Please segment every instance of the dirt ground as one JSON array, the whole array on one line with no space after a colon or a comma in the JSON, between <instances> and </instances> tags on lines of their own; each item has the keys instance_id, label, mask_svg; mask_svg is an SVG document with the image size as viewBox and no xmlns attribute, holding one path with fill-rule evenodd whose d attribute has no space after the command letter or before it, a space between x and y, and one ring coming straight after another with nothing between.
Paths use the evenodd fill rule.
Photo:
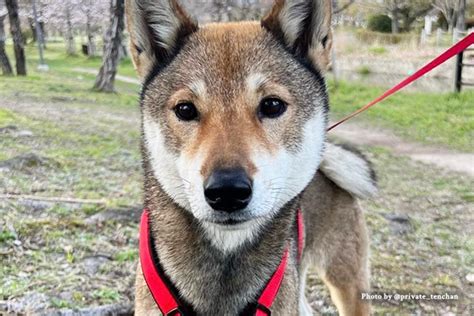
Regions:
<instances>
[{"instance_id":1,"label":"dirt ground","mask_svg":"<svg viewBox=\"0 0 474 316\"><path fill-rule=\"evenodd\" d=\"M330 134L354 145L363 146L380 147L389 148L393 154L409 157L410 159L432 165L444 169L469 175L474 177L474 153L464 153L446 149L439 146L429 146L404 140L390 131L365 124L348 122L335 130Z\"/></svg>"},{"instance_id":2,"label":"dirt ground","mask_svg":"<svg viewBox=\"0 0 474 316\"><path fill-rule=\"evenodd\" d=\"M1 101L6 111L0 131L0 313L39 315L81 315L132 314L133 277L137 256L137 223L141 208L141 174L138 148L139 116L137 109L105 107L98 104L59 101L46 103L26 99ZM457 172L440 165L424 163L410 158L410 154L391 149L389 144L357 141L366 138L341 131L333 136L338 141L356 143L373 162L379 178L380 194L376 199L361 202L365 210L371 238L372 293L403 294L441 294L458 295L456 300L373 300L375 314L446 315L471 315L474 296L474 244L473 240L474 180L467 172ZM307 291L312 307L320 314L336 314L326 289L312 273ZM36 200L30 197L72 197L90 201L67 201Z\"/></svg>"}]
</instances>

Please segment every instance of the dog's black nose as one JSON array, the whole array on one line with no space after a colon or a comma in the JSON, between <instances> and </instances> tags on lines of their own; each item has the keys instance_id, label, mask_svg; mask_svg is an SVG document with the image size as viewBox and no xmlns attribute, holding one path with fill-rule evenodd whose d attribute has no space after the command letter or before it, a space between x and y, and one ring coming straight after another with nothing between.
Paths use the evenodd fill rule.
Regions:
<instances>
[{"instance_id":1,"label":"dog's black nose","mask_svg":"<svg viewBox=\"0 0 474 316\"><path fill-rule=\"evenodd\" d=\"M214 210L227 212L230 213L244 209L250 202L252 195L252 182L243 169L221 169L213 172L204 184L204 192L207 202Z\"/></svg>"}]
</instances>

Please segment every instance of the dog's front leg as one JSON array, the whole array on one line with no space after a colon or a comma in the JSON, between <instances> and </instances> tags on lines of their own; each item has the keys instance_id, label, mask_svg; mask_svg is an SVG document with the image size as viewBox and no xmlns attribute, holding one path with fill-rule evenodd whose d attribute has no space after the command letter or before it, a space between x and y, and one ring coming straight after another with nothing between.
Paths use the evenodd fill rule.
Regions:
<instances>
[{"instance_id":1,"label":"dog's front leg","mask_svg":"<svg viewBox=\"0 0 474 316\"><path fill-rule=\"evenodd\" d=\"M361 289L361 285L355 284L347 284L338 286L337 283L324 279L325 284L327 285L331 293L331 297L339 312L340 316L363 316L370 315L370 305L362 300L361 297L362 290Z\"/></svg>"}]
</instances>

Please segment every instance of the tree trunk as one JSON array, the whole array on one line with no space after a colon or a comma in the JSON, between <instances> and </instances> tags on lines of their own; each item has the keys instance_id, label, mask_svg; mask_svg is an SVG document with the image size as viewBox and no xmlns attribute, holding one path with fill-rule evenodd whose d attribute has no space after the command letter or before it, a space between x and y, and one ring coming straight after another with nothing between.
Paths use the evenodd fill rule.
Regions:
<instances>
[{"instance_id":1,"label":"tree trunk","mask_svg":"<svg viewBox=\"0 0 474 316\"><path fill-rule=\"evenodd\" d=\"M88 45L87 43L88 49L88 55L89 57L93 57L97 56L97 49L95 41L94 35L90 34L87 35L88 41Z\"/></svg>"},{"instance_id":2,"label":"tree trunk","mask_svg":"<svg viewBox=\"0 0 474 316\"><path fill-rule=\"evenodd\" d=\"M4 20L6 17L6 11L4 15L0 12L0 67L1 65L3 75L12 75L13 71L8 57L5 50L5 45L6 37L4 27Z\"/></svg>"},{"instance_id":3,"label":"tree trunk","mask_svg":"<svg viewBox=\"0 0 474 316\"><path fill-rule=\"evenodd\" d=\"M36 42L37 41L37 37L36 32L35 22L33 18L28 18L28 23L30 27L32 34L32 42Z\"/></svg>"},{"instance_id":4,"label":"tree trunk","mask_svg":"<svg viewBox=\"0 0 474 316\"><path fill-rule=\"evenodd\" d=\"M66 36L67 54L70 55L75 55L76 53L76 49L73 30L71 18L71 9L70 4L68 1L65 6L66 12L66 23L67 27Z\"/></svg>"},{"instance_id":5,"label":"tree trunk","mask_svg":"<svg viewBox=\"0 0 474 316\"><path fill-rule=\"evenodd\" d=\"M453 8L450 10L450 14L448 22L449 26L448 27L449 34L450 32L452 34L456 25L457 17L457 12L455 8Z\"/></svg>"},{"instance_id":6,"label":"tree trunk","mask_svg":"<svg viewBox=\"0 0 474 316\"><path fill-rule=\"evenodd\" d=\"M14 44L14 48L16 63L16 67L17 75L27 75L26 66L26 61L24 49L24 41L23 36L21 30L20 21L18 13L18 4L17 0L7 0L5 1L8 12L10 25L10 29Z\"/></svg>"},{"instance_id":7,"label":"tree trunk","mask_svg":"<svg viewBox=\"0 0 474 316\"><path fill-rule=\"evenodd\" d=\"M45 31L45 23L41 21L40 20L39 24L42 37L41 40L42 45L45 50L47 47L46 43L47 39L47 35Z\"/></svg>"},{"instance_id":8,"label":"tree trunk","mask_svg":"<svg viewBox=\"0 0 474 316\"><path fill-rule=\"evenodd\" d=\"M91 28L90 23L87 23L86 28L87 36L88 44L87 42L88 50L88 56L91 57L97 56L97 49L94 36L91 30Z\"/></svg>"},{"instance_id":9,"label":"tree trunk","mask_svg":"<svg viewBox=\"0 0 474 316\"><path fill-rule=\"evenodd\" d=\"M93 57L97 55L97 49L94 36L92 29L91 22L91 11L90 7L93 3L90 3L88 8L86 8L86 29L87 37L88 55L89 57Z\"/></svg>"},{"instance_id":10,"label":"tree trunk","mask_svg":"<svg viewBox=\"0 0 474 316\"><path fill-rule=\"evenodd\" d=\"M390 0L390 5L388 8L389 11L392 16L392 33L394 34L398 34L400 30L399 23L399 4L398 0L392 0L391 2Z\"/></svg>"},{"instance_id":11,"label":"tree trunk","mask_svg":"<svg viewBox=\"0 0 474 316\"><path fill-rule=\"evenodd\" d=\"M37 33L35 20L32 18L28 18L28 22L32 33L32 41L33 43L37 42ZM39 28L42 36L41 43L42 41L42 45L46 50L46 41L45 26L44 22L40 21L38 21Z\"/></svg>"},{"instance_id":12,"label":"tree trunk","mask_svg":"<svg viewBox=\"0 0 474 316\"><path fill-rule=\"evenodd\" d=\"M124 28L124 0L111 0L111 17L110 24L105 37L105 47L102 65L96 79L94 87L95 90L105 92L114 92L114 84L119 58L120 49L122 45L122 35Z\"/></svg>"},{"instance_id":13,"label":"tree trunk","mask_svg":"<svg viewBox=\"0 0 474 316\"><path fill-rule=\"evenodd\" d=\"M460 0L458 15L457 23L456 28L460 31L465 31L466 29L466 23L465 19L466 13L466 0Z\"/></svg>"},{"instance_id":14,"label":"tree trunk","mask_svg":"<svg viewBox=\"0 0 474 316\"><path fill-rule=\"evenodd\" d=\"M398 9L394 9L393 11L392 9L392 33L394 34L398 34L399 32L399 28L398 13Z\"/></svg>"}]
</instances>

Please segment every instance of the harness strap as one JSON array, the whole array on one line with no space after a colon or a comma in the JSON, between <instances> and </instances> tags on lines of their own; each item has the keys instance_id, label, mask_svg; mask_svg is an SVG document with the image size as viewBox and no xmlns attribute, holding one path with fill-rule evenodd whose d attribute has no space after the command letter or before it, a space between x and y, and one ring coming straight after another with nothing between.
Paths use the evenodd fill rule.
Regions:
<instances>
[{"instance_id":1,"label":"harness strap","mask_svg":"<svg viewBox=\"0 0 474 316\"><path fill-rule=\"evenodd\" d=\"M148 210L144 210L141 219L139 248L140 258L140 262L144 278L155 302L164 316L186 316L180 307L178 298L171 291L160 274L155 265L153 256L149 230L149 214ZM280 288L286 270L289 253L289 248L287 247L279 265L261 294L257 302L256 312L255 316L270 316L272 304L275 300ZM302 212L298 209L296 217L297 231L297 257L299 263L301 261L304 241L304 225Z\"/></svg>"},{"instance_id":2,"label":"harness strap","mask_svg":"<svg viewBox=\"0 0 474 316\"><path fill-rule=\"evenodd\" d=\"M170 291L157 271L155 267L151 250L151 244L149 230L149 217L148 212L146 209L142 215L141 219L139 248L141 268L142 268L144 278L156 304L164 316L184 316L179 309L179 306L176 299Z\"/></svg>"},{"instance_id":3,"label":"harness strap","mask_svg":"<svg viewBox=\"0 0 474 316\"><path fill-rule=\"evenodd\" d=\"M284 275L286 269L288 256L289 252L288 248L287 248L279 265L277 269L262 293L258 301L256 316L271 316L271 307L277 295L281 285Z\"/></svg>"},{"instance_id":4,"label":"harness strap","mask_svg":"<svg viewBox=\"0 0 474 316\"><path fill-rule=\"evenodd\" d=\"M287 247L279 266L262 293L258 301L257 308L256 316L271 316L271 307L277 295L283 279L286 268L289 251ZM297 258L299 264L302 258L304 243L304 226L303 215L301 209L298 209L296 214L297 234Z\"/></svg>"}]
</instances>

